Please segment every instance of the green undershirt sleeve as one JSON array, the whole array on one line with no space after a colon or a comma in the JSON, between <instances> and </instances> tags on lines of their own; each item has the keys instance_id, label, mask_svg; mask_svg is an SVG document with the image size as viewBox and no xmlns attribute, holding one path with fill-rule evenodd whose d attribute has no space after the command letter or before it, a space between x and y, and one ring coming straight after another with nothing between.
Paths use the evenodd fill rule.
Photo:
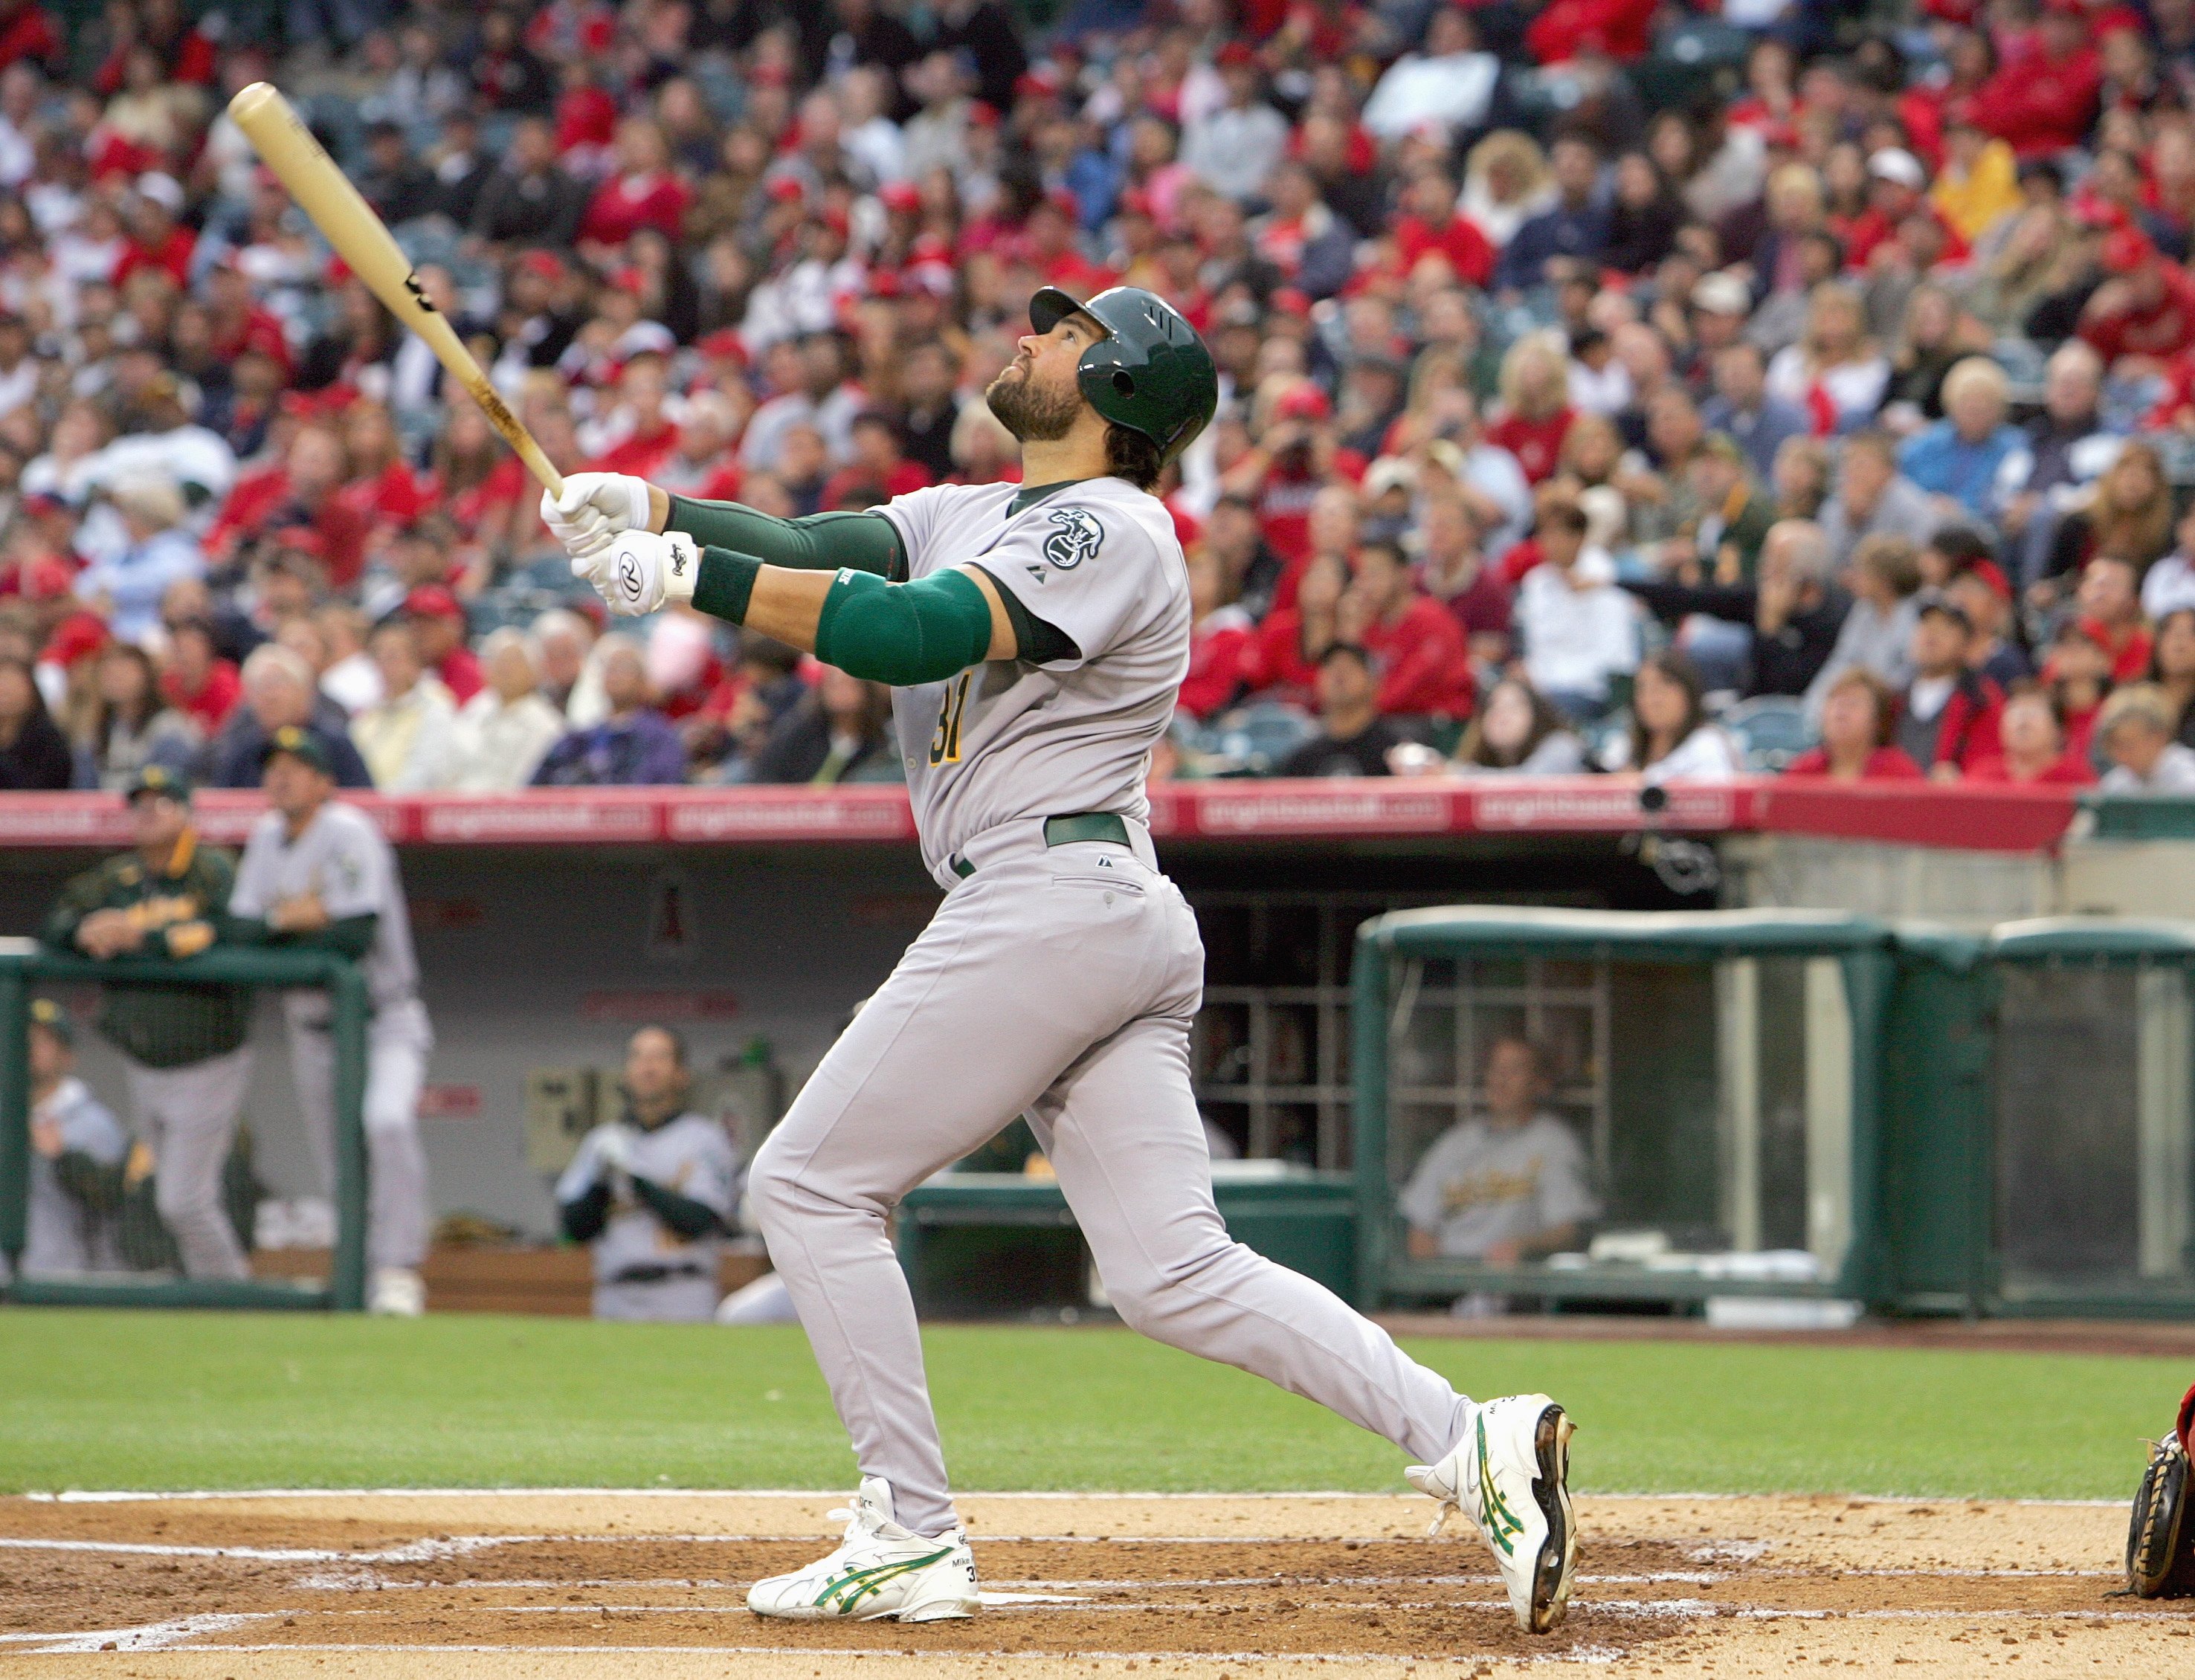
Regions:
<instances>
[{"instance_id":1,"label":"green undershirt sleeve","mask_svg":"<svg viewBox=\"0 0 2195 1680\"><path fill-rule=\"evenodd\" d=\"M718 547L753 556L765 564L801 570L856 570L900 582L908 575L905 551L897 527L882 514L858 511L825 512L786 521L736 503L697 501L672 494L665 529L687 532L699 547Z\"/></svg>"},{"instance_id":2,"label":"green undershirt sleeve","mask_svg":"<svg viewBox=\"0 0 2195 1680\"><path fill-rule=\"evenodd\" d=\"M1039 665L1079 657L1080 650L1068 636L1050 623L1033 616L1017 595L986 567L976 567L990 578L997 590L1010 624L1015 632L1018 659Z\"/></svg>"},{"instance_id":3,"label":"green undershirt sleeve","mask_svg":"<svg viewBox=\"0 0 2195 1680\"><path fill-rule=\"evenodd\" d=\"M635 1194L677 1235L690 1242L719 1229L719 1221L714 1211L697 1200L687 1197L643 1177L635 1175L631 1178Z\"/></svg>"},{"instance_id":4,"label":"green undershirt sleeve","mask_svg":"<svg viewBox=\"0 0 2195 1680\"><path fill-rule=\"evenodd\" d=\"M219 930L223 942L246 945L279 944L291 949L331 951L354 961L362 958L372 946L377 920L376 914L370 912L332 921L325 928L312 933L278 934L262 918L225 917Z\"/></svg>"}]
</instances>

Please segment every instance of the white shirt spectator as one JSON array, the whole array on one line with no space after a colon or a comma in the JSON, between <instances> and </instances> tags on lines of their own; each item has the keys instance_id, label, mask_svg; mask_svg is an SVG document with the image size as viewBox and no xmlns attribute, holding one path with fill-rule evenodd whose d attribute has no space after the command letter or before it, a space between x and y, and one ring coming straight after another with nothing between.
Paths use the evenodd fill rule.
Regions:
<instances>
[{"instance_id":1,"label":"white shirt spectator","mask_svg":"<svg viewBox=\"0 0 2195 1680\"><path fill-rule=\"evenodd\" d=\"M133 480L162 478L177 486L195 513L189 524L195 529L209 524L238 477L236 457L227 441L209 429L187 423L164 432L135 433L118 437L89 459L84 480L88 486L106 488Z\"/></svg>"},{"instance_id":2,"label":"white shirt spectator","mask_svg":"<svg viewBox=\"0 0 2195 1680\"><path fill-rule=\"evenodd\" d=\"M444 786L452 791L480 793L511 791L528 785L544 756L567 731L566 720L557 709L539 693L529 693L515 702L505 702L491 687L475 695L458 713Z\"/></svg>"},{"instance_id":3,"label":"white shirt spectator","mask_svg":"<svg viewBox=\"0 0 2195 1680\"><path fill-rule=\"evenodd\" d=\"M2116 764L2100 779L2100 790L2106 794L2161 795L2195 795L2195 751L2175 741L2165 746L2146 778L2125 764Z\"/></svg>"},{"instance_id":4,"label":"white shirt spectator","mask_svg":"<svg viewBox=\"0 0 2195 1680\"><path fill-rule=\"evenodd\" d=\"M1636 668L1639 646L1635 612L1631 598L1612 583L1615 566L1604 551L1587 548L1576 562L1576 584L1550 562L1532 568L1517 590L1514 619L1524 643L1524 665L1534 687L1543 693L1604 698L1612 676Z\"/></svg>"},{"instance_id":5,"label":"white shirt spectator","mask_svg":"<svg viewBox=\"0 0 2195 1680\"><path fill-rule=\"evenodd\" d=\"M406 693L366 709L351 720L350 734L380 792L395 793L436 791L446 786L456 716L456 705L447 688L434 676L422 676Z\"/></svg>"},{"instance_id":6,"label":"white shirt spectator","mask_svg":"<svg viewBox=\"0 0 2195 1680\"><path fill-rule=\"evenodd\" d=\"M1630 406L1633 389L1629 371L1621 361L1611 356L1597 371L1581 360L1574 360L1570 363L1567 378L1570 403L1573 410L1600 416L1613 416Z\"/></svg>"},{"instance_id":7,"label":"white shirt spectator","mask_svg":"<svg viewBox=\"0 0 2195 1680\"><path fill-rule=\"evenodd\" d=\"M2153 624L2160 622L2169 613L2183 608L2195 608L2195 563L2186 555L2175 552L2158 560L2143 577L2140 596L2144 615Z\"/></svg>"},{"instance_id":8,"label":"white shirt spectator","mask_svg":"<svg viewBox=\"0 0 2195 1680\"><path fill-rule=\"evenodd\" d=\"M1191 126L1181 148L1181 163L1213 190L1245 204L1260 195L1272 168L1285 154L1290 132L1287 121L1269 105L1257 101L1245 106L1227 106Z\"/></svg>"},{"instance_id":9,"label":"white shirt spectator","mask_svg":"<svg viewBox=\"0 0 2195 1680\"><path fill-rule=\"evenodd\" d=\"M901 129L886 117L878 116L845 131L841 137L844 147L863 164L879 184L907 178L907 148Z\"/></svg>"},{"instance_id":10,"label":"white shirt spectator","mask_svg":"<svg viewBox=\"0 0 2195 1680\"><path fill-rule=\"evenodd\" d=\"M354 716L380 703L384 687L378 668L363 650L352 653L331 665L320 678L320 689L343 710L347 715Z\"/></svg>"},{"instance_id":11,"label":"white shirt spectator","mask_svg":"<svg viewBox=\"0 0 2195 1680\"><path fill-rule=\"evenodd\" d=\"M1743 757L1731 736L1717 724L1702 723L1661 759L1644 768L1641 779L1649 785L1673 780L1718 782L1731 780L1744 773ZM1604 768L1615 772L1630 768L1631 746L1628 734L1615 735L1604 756Z\"/></svg>"},{"instance_id":12,"label":"white shirt spectator","mask_svg":"<svg viewBox=\"0 0 2195 1680\"><path fill-rule=\"evenodd\" d=\"M1803 406L1807 403L1810 392L1818 383L1835 411L1840 429L1871 417L1881 406L1889 380L1889 362L1879 356L1838 365L1816 376L1809 371L1805 349L1794 343L1775 353L1766 370L1765 382L1768 394Z\"/></svg>"},{"instance_id":13,"label":"white shirt spectator","mask_svg":"<svg viewBox=\"0 0 2195 1680\"><path fill-rule=\"evenodd\" d=\"M1383 74L1362 112L1363 126L1384 141L1398 141L1423 123L1436 123L1453 130L1475 129L1483 122L1499 74L1500 62L1491 53L1466 52L1431 56L1413 52L1403 55Z\"/></svg>"}]
</instances>

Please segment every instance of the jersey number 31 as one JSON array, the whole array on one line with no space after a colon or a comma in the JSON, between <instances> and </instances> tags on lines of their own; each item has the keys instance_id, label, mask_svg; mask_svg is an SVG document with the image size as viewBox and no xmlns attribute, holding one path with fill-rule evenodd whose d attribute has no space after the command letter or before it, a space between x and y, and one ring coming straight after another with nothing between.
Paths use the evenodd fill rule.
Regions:
<instances>
[{"instance_id":1,"label":"jersey number 31","mask_svg":"<svg viewBox=\"0 0 2195 1680\"><path fill-rule=\"evenodd\" d=\"M972 673L965 670L948 684L928 756L928 762L932 767L959 762L961 727Z\"/></svg>"}]
</instances>

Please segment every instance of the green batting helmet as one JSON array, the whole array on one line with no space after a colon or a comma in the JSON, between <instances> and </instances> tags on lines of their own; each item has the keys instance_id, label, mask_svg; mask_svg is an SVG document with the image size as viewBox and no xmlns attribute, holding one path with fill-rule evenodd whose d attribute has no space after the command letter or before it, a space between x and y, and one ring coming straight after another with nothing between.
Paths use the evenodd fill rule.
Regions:
<instances>
[{"instance_id":1,"label":"green batting helmet","mask_svg":"<svg viewBox=\"0 0 2195 1680\"><path fill-rule=\"evenodd\" d=\"M1218 401L1218 377L1211 354L1193 328L1176 309L1150 291L1135 287L1111 287L1083 303L1058 288L1045 287L1033 296L1028 312L1037 333L1047 333L1069 314L1079 311L1099 321L1109 335L1085 350L1078 363L1078 383L1083 394L1102 417L1147 437L1159 449L1162 463L1174 458L1211 421Z\"/></svg>"}]
</instances>

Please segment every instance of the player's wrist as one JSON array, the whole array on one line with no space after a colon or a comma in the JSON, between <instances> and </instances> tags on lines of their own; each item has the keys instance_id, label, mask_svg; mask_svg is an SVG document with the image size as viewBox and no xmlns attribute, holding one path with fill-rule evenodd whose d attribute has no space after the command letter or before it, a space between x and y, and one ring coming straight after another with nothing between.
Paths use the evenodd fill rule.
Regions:
<instances>
[{"instance_id":1,"label":"player's wrist","mask_svg":"<svg viewBox=\"0 0 2195 1680\"><path fill-rule=\"evenodd\" d=\"M682 532L663 532L661 554L663 602L666 606L685 606L692 603L698 579L701 552L689 535Z\"/></svg>"}]
</instances>

